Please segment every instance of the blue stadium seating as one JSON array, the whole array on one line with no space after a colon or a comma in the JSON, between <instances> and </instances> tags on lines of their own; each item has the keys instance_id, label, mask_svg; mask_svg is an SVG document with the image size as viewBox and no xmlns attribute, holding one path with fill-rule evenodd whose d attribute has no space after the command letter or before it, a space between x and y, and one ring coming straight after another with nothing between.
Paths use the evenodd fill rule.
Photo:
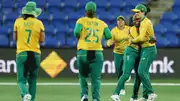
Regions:
<instances>
[{"instance_id":1,"label":"blue stadium seating","mask_svg":"<svg viewBox=\"0 0 180 101\"><path fill-rule=\"evenodd\" d=\"M16 19L17 18L21 15L20 14L16 12L12 12L14 13L9 13L5 15L5 24L8 26L13 26L14 23Z\"/></svg>"},{"instance_id":2,"label":"blue stadium seating","mask_svg":"<svg viewBox=\"0 0 180 101\"><path fill-rule=\"evenodd\" d=\"M104 37L102 40L102 45L103 47L107 47L106 43L106 39Z\"/></svg>"},{"instance_id":3,"label":"blue stadium seating","mask_svg":"<svg viewBox=\"0 0 180 101\"><path fill-rule=\"evenodd\" d=\"M69 23L67 24L70 29L72 28L73 30L75 27L76 22L74 21L69 21Z\"/></svg>"},{"instance_id":4,"label":"blue stadium seating","mask_svg":"<svg viewBox=\"0 0 180 101\"><path fill-rule=\"evenodd\" d=\"M0 46L6 47L9 46L9 41L7 36L5 35L0 35L0 41L1 39Z\"/></svg>"},{"instance_id":5,"label":"blue stadium seating","mask_svg":"<svg viewBox=\"0 0 180 101\"><path fill-rule=\"evenodd\" d=\"M77 13L79 12L75 12L68 14L68 19L70 20L74 20L76 22L77 19L83 16L83 15L81 12Z\"/></svg>"},{"instance_id":6,"label":"blue stadium seating","mask_svg":"<svg viewBox=\"0 0 180 101\"><path fill-rule=\"evenodd\" d=\"M80 6L78 3L78 0L65 0L61 3L63 4L61 7L62 12L67 13L65 14L73 13L76 11L74 10Z\"/></svg>"},{"instance_id":7,"label":"blue stadium seating","mask_svg":"<svg viewBox=\"0 0 180 101\"><path fill-rule=\"evenodd\" d=\"M10 47L16 47L16 41L12 40L10 40Z\"/></svg>"},{"instance_id":8,"label":"blue stadium seating","mask_svg":"<svg viewBox=\"0 0 180 101\"><path fill-rule=\"evenodd\" d=\"M46 8L44 7L47 6L46 4L46 0L35 0L36 3L38 7L42 8Z\"/></svg>"},{"instance_id":9,"label":"blue stadium seating","mask_svg":"<svg viewBox=\"0 0 180 101\"><path fill-rule=\"evenodd\" d=\"M57 13L52 13L51 17L52 16L53 17L49 19L53 22L60 21L62 22L60 23L63 23L68 19L66 14L62 12L55 12Z\"/></svg>"},{"instance_id":10,"label":"blue stadium seating","mask_svg":"<svg viewBox=\"0 0 180 101\"><path fill-rule=\"evenodd\" d=\"M58 39L57 41L56 37L48 35L47 34L46 39L43 46L49 48L58 48L59 46Z\"/></svg>"},{"instance_id":11,"label":"blue stadium seating","mask_svg":"<svg viewBox=\"0 0 180 101\"><path fill-rule=\"evenodd\" d=\"M115 19L119 16L121 15L122 16L127 20L129 16L126 12L120 12L118 13L112 13Z\"/></svg>"},{"instance_id":12,"label":"blue stadium seating","mask_svg":"<svg viewBox=\"0 0 180 101\"><path fill-rule=\"evenodd\" d=\"M125 5L124 9L123 7L124 11L124 12L129 13L131 13L131 9L135 8L136 5L140 3L139 2L138 0L126 0Z\"/></svg>"},{"instance_id":13,"label":"blue stadium seating","mask_svg":"<svg viewBox=\"0 0 180 101\"><path fill-rule=\"evenodd\" d=\"M110 25L108 26L110 30L114 28L116 26L114 25Z\"/></svg>"},{"instance_id":14,"label":"blue stadium seating","mask_svg":"<svg viewBox=\"0 0 180 101\"><path fill-rule=\"evenodd\" d=\"M99 18L104 21L110 20L114 17L109 13L104 11L105 12L101 12L97 14L98 18ZM104 16L105 15L107 16Z\"/></svg>"},{"instance_id":15,"label":"blue stadium seating","mask_svg":"<svg viewBox=\"0 0 180 101\"><path fill-rule=\"evenodd\" d=\"M162 16L160 23L164 25L165 24L170 23L174 23L177 19L178 18L176 14L172 12L165 12Z\"/></svg>"},{"instance_id":16,"label":"blue stadium seating","mask_svg":"<svg viewBox=\"0 0 180 101\"><path fill-rule=\"evenodd\" d=\"M43 23L45 27L46 36L46 40L44 44L42 44L42 46L47 47L52 47L56 48L61 47L76 47L77 41L77 40L73 35L73 30L75 26L75 24L78 18L85 15L85 5L89 0L33 0L37 3L37 7L41 7L43 11L42 14L38 17ZM157 46L160 47L179 47L180 45L179 38L176 36L180 35L180 11L179 13L180 5L180 1L178 0L174 0L174 4L171 12L167 12L163 13L162 18L161 16L160 24L154 26L154 28L155 34L158 40L157 41ZM97 17L104 21L108 24L109 28L111 29L116 26L116 20L117 16L122 15L127 19L129 16L133 14L130 10L135 7L138 3L147 3L148 0L103 0L105 1L99 0L90 0L96 2L97 6ZM19 16L22 10L22 8L26 3L29 0L0 0L0 39L4 38L5 41L0 46L6 45L11 47L15 47L16 43L12 38L13 27L15 19ZM104 38L102 41L104 47L106 46L105 42L106 42Z\"/></svg>"},{"instance_id":17,"label":"blue stadium seating","mask_svg":"<svg viewBox=\"0 0 180 101\"><path fill-rule=\"evenodd\" d=\"M81 9L85 9L85 4L90 0L78 0L79 8Z\"/></svg>"},{"instance_id":18,"label":"blue stadium seating","mask_svg":"<svg viewBox=\"0 0 180 101\"><path fill-rule=\"evenodd\" d=\"M50 14L45 12L44 12L37 18L40 19L43 23L45 25L49 25L50 18Z\"/></svg>"},{"instance_id":19,"label":"blue stadium seating","mask_svg":"<svg viewBox=\"0 0 180 101\"><path fill-rule=\"evenodd\" d=\"M176 25L180 27L180 18L178 18L175 23Z\"/></svg>"},{"instance_id":20,"label":"blue stadium seating","mask_svg":"<svg viewBox=\"0 0 180 101\"><path fill-rule=\"evenodd\" d=\"M50 12L54 12L52 11L56 12L55 11L57 12L60 11L61 0L48 0L47 5L49 13Z\"/></svg>"},{"instance_id":21,"label":"blue stadium seating","mask_svg":"<svg viewBox=\"0 0 180 101\"><path fill-rule=\"evenodd\" d=\"M178 0L174 0L175 5L176 4L179 4L180 6L180 1Z\"/></svg>"},{"instance_id":22,"label":"blue stadium seating","mask_svg":"<svg viewBox=\"0 0 180 101\"><path fill-rule=\"evenodd\" d=\"M2 0L1 3L2 3L1 7L1 11L5 14L10 13L13 11L14 5L13 1L11 0Z\"/></svg>"},{"instance_id":23,"label":"blue stadium seating","mask_svg":"<svg viewBox=\"0 0 180 101\"><path fill-rule=\"evenodd\" d=\"M76 47L77 43L77 39L73 36L72 37L68 37L67 40L67 45L70 47Z\"/></svg>"},{"instance_id":24,"label":"blue stadium seating","mask_svg":"<svg viewBox=\"0 0 180 101\"><path fill-rule=\"evenodd\" d=\"M45 27L45 31L47 35L56 35L56 28L54 26L50 25L46 25Z\"/></svg>"},{"instance_id":25,"label":"blue stadium seating","mask_svg":"<svg viewBox=\"0 0 180 101\"><path fill-rule=\"evenodd\" d=\"M17 8L23 9L21 8L24 7L24 6L27 2L27 0L16 0L17 6Z\"/></svg>"},{"instance_id":26,"label":"blue stadium seating","mask_svg":"<svg viewBox=\"0 0 180 101\"><path fill-rule=\"evenodd\" d=\"M64 3L64 7L67 8L72 8L73 9L79 6L78 4L78 0L64 0L63 3Z\"/></svg>"},{"instance_id":27,"label":"blue stadium seating","mask_svg":"<svg viewBox=\"0 0 180 101\"><path fill-rule=\"evenodd\" d=\"M169 43L169 41L165 38L158 34L156 36L157 42L156 43L157 47L167 47L167 46Z\"/></svg>"},{"instance_id":28,"label":"blue stadium seating","mask_svg":"<svg viewBox=\"0 0 180 101\"><path fill-rule=\"evenodd\" d=\"M6 35L6 36L10 34L11 32L11 28L10 28L7 26L0 26L0 35Z\"/></svg>"},{"instance_id":29,"label":"blue stadium seating","mask_svg":"<svg viewBox=\"0 0 180 101\"><path fill-rule=\"evenodd\" d=\"M102 12L107 11L107 9L110 5L107 0L103 1L103 4L101 0L95 0L96 3L98 8L97 11L97 13L100 13L102 10Z\"/></svg>"},{"instance_id":30,"label":"blue stadium seating","mask_svg":"<svg viewBox=\"0 0 180 101\"><path fill-rule=\"evenodd\" d=\"M176 34L180 32L180 30L178 26L176 25L171 24L167 24L163 26L167 29L166 33L169 34Z\"/></svg>"},{"instance_id":31,"label":"blue stadium seating","mask_svg":"<svg viewBox=\"0 0 180 101\"><path fill-rule=\"evenodd\" d=\"M110 7L109 11L108 12L113 15L116 14L115 16L120 14L121 13L123 12L119 9L121 8L114 7Z\"/></svg>"},{"instance_id":32,"label":"blue stadium seating","mask_svg":"<svg viewBox=\"0 0 180 101\"><path fill-rule=\"evenodd\" d=\"M172 11L176 13L178 13L180 8L180 1L178 0L174 0L174 5L172 7Z\"/></svg>"},{"instance_id":33,"label":"blue stadium seating","mask_svg":"<svg viewBox=\"0 0 180 101\"><path fill-rule=\"evenodd\" d=\"M159 24L158 25L154 25L154 30L155 34L162 34L166 32L167 30L163 25Z\"/></svg>"},{"instance_id":34,"label":"blue stadium seating","mask_svg":"<svg viewBox=\"0 0 180 101\"><path fill-rule=\"evenodd\" d=\"M180 46L180 44L179 40L177 36L173 34L169 34L166 36L166 40L168 41L168 46L171 47L176 47Z\"/></svg>"},{"instance_id":35,"label":"blue stadium seating","mask_svg":"<svg viewBox=\"0 0 180 101\"><path fill-rule=\"evenodd\" d=\"M66 33L62 32L58 32L56 36L56 40L58 40L58 47L65 47L66 41Z\"/></svg>"},{"instance_id":36,"label":"blue stadium seating","mask_svg":"<svg viewBox=\"0 0 180 101\"><path fill-rule=\"evenodd\" d=\"M118 0L118 3L117 0L110 0L109 2L110 8L113 7L119 8L119 9L124 7L125 5L123 0Z\"/></svg>"},{"instance_id":37,"label":"blue stadium seating","mask_svg":"<svg viewBox=\"0 0 180 101\"><path fill-rule=\"evenodd\" d=\"M56 31L57 35L62 35L63 33L63 36L66 36L66 33L68 33L68 26L66 25L62 25L64 24L59 23L59 26L58 24L56 28L57 32ZM66 39L61 39L64 40Z\"/></svg>"},{"instance_id":38,"label":"blue stadium seating","mask_svg":"<svg viewBox=\"0 0 180 101\"><path fill-rule=\"evenodd\" d=\"M1 12L0 14L0 23L2 26L3 16L4 16Z\"/></svg>"},{"instance_id":39,"label":"blue stadium seating","mask_svg":"<svg viewBox=\"0 0 180 101\"><path fill-rule=\"evenodd\" d=\"M172 10L174 13L179 13L179 11L180 7L177 5L173 5Z\"/></svg>"}]
</instances>

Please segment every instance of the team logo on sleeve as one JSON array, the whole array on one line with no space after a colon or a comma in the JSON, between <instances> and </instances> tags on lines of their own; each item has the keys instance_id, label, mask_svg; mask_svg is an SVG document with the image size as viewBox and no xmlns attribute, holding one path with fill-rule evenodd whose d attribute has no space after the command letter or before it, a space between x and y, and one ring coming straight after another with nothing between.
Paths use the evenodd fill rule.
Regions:
<instances>
[{"instance_id":1,"label":"team logo on sleeve","mask_svg":"<svg viewBox=\"0 0 180 101\"><path fill-rule=\"evenodd\" d=\"M67 64L59 55L58 57L58 54L54 51L50 53L41 63L42 64L40 64L42 68L50 77L54 78L62 71L63 71L64 68L66 68Z\"/></svg>"}]
</instances>

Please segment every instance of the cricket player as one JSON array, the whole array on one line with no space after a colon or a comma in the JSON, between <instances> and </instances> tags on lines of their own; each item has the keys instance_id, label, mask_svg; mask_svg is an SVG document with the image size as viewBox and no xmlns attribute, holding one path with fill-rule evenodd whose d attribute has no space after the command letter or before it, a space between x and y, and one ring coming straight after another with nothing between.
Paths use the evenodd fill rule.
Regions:
<instances>
[{"instance_id":1,"label":"cricket player","mask_svg":"<svg viewBox=\"0 0 180 101\"><path fill-rule=\"evenodd\" d=\"M138 65L139 61L139 58L140 48L139 44L129 44L125 50L124 53L123 69L123 73L121 77L119 78L117 86L112 96L110 97L115 101L120 101L119 96L120 92L124 87L125 82L129 77L131 74L132 69L134 68L136 72L137 70ZM129 33L130 31L129 37L130 35L129 41L131 38L135 38L138 37L139 34L137 30L136 26L134 26L131 28L130 29ZM138 86L136 87L134 87L138 89L134 89L133 93L134 91L135 93L138 92L139 88L137 88L140 86ZM136 76L135 84L137 82L137 83L141 81L138 81L136 81L141 79L137 78L139 76ZM138 23L137 24L138 26Z\"/></svg>"},{"instance_id":2,"label":"cricket player","mask_svg":"<svg viewBox=\"0 0 180 101\"><path fill-rule=\"evenodd\" d=\"M135 67L134 68L136 75L134 82L133 91L130 101L138 101L138 95L139 89L141 82L140 78L138 74L138 67L140 59L140 57L141 53L140 55L141 47L138 43L137 45L139 46L139 53L135 61L135 66L134 64ZM131 27L130 32L130 36L133 32L134 34L136 32L139 36L139 30L141 19L136 17L137 16L133 16L133 25L135 25ZM143 86L143 96L147 97L148 96L144 94L145 89ZM134 38L133 35L132 38Z\"/></svg>"},{"instance_id":3,"label":"cricket player","mask_svg":"<svg viewBox=\"0 0 180 101\"><path fill-rule=\"evenodd\" d=\"M125 48L129 45L129 31L130 27L126 25L125 18L122 16L118 16L117 19L117 26L115 27L111 30L112 38L112 39L107 41L107 46L110 47L112 45L114 45L113 53L114 57L114 60L116 72L118 79L120 78L123 73L123 60L124 52ZM120 95L125 95L125 88L123 87L124 88L120 91ZM130 77L129 80L127 81L130 81Z\"/></svg>"},{"instance_id":4,"label":"cricket player","mask_svg":"<svg viewBox=\"0 0 180 101\"><path fill-rule=\"evenodd\" d=\"M153 25L151 21L145 16L146 11L147 13L147 9L144 5L140 4L136 6L135 9L132 9L132 12L135 12L135 16L136 16L141 19L141 22L139 30L139 36L131 40L130 43L135 44L140 43L142 50L141 48L141 53L140 62L138 68L138 74L140 78L143 85L144 88L145 86L146 93L148 96L148 97L147 101L154 101L157 96L154 92L153 88L152 87L150 79L149 70L151 64L156 57L157 53L157 51L156 47L155 42L150 42L151 39L155 38L153 27Z\"/></svg>"},{"instance_id":5,"label":"cricket player","mask_svg":"<svg viewBox=\"0 0 180 101\"><path fill-rule=\"evenodd\" d=\"M74 34L78 40L77 51L77 66L79 70L79 76L81 92L81 101L88 101L88 85L86 80L90 75L92 87L92 97L93 101L100 101L100 91L101 73L103 65L104 58L103 55L103 50L101 42L103 35L107 40L112 38L111 33L106 23L96 17L96 4L93 2L88 2L85 7L86 15L87 16L78 19L74 30Z\"/></svg>"},{"instance_id":6,"label":"cricket player","mask_svg":"<svg viewBox=\"0 0 180 101\"><path fill-rule=\"evenodd\" d=\"M142 81L138 79L140 79L138 74L137 76L136 74L136 78L134 84L133 91L130 101L146 101L148 99L148 95L146 94L146 90L144 86L143 87L143 96L142 94L143 97L139 99L138 98L138 93L141 82ZM136 27L136 29L137 27L139 31L140 23L142 21L137 21L142 19L138 18L135 17L135 16L132 18L136 18L132 21L135 21L133 22ZM147 4L141 4L143 5L147 8L147 12L145 12L145 15L147 15L151 10ZM151 36L149 42L152 43L156 42L156 37L152 37L151 39ZM139 68L135 68L135 71L137 74L138 70L137 69Z\"/></svg>"},{"instance_id":7,"label":"cricket player","mask_svg":"<svg viewBox=\"0 0 180 101\"><path fill-rule=\"evenodd\" d=\"M40 42L44 42L45 37L44 33L44 29L45 30L42 22L35 17L38 17L40 15L42 10L40 8L36 8L36 3L31 1L30 3L30 1L26 3L25 7L23 7L22 12L22 17L16 19L14 26L14 40L18 41L17 42L16 58L17 70L17 76L18 84L22 98L23 101L35 101L36 89L36 82L38 75L38 71L40 67L40 53L41 55L40 46ZM26 83L28 82L29 87L26 86Z\"/></svg>"}]
</instances>

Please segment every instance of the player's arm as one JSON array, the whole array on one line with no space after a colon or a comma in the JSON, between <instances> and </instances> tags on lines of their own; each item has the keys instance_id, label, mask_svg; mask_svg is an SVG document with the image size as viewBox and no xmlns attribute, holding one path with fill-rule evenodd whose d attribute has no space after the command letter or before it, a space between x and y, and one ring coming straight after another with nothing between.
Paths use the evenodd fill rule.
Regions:
<instances>
[{"instance_id":1,"label":"player's arm","mask_svg":"<svg viewBox=\"0 0 180 101\"><path fill-rule=\"evenodd\" d=\"M156 43L156 37L154 36L150 36L150 38L149 42L152 43Z\"/></svg>"},{"instance_id":2,"label":"player's arm","mask_svg":"<svg viewBox=\"0 0 180 101\"><path fill-rule=\"evenodd\" d=\"M80 34L82 30L83 26L83 20L80 18L79 18L76 23L74 30L74 35L78 40L80 38Z\"/></svg>"},{"instance_id":3,"label":"player's arm","mask_svg":"<svg viewBox=\"0 0 180 101\"><path fill-rule=\"evenodd\" d=\"M14 24L14 29L13 38L16 42L17 40L17 19Z\"/></svg>"},{"instance_id":4,"label":"player's arm","mask_svg":"<svg viewBox=\"0 0 180 101\"><path fill-rule=\"evenodd\" d=\"M39 42L41 42L41 43L45 41L45 30L44 26L42 22L40 22L40 33Z\"/></svg>"},{"instance_id":5,"label":"player's arm","mask_svg":"<svg viewBox=\"0 0 180 101\"><path fill-rule=\"evenodd\" d=\"M114 44L114 39L113 30L111 30L112 38L108 40L107 39L106 45L109 47Z\"/></svg>"},{"instance_id":6,"label":"player's arm","mask_svg":"<svg viewBox=\"0 0 180 101\"><path fill-rule=\"evenodd\" d=\"M45 35L44 31L41 31L40 33L40 37L39 41L42 42L46 41L45 40Z\"/></svg>"},{"instance_id":7,"label":"player's arm","mask_svg":"<svg viewBox=\"0 0 180 101\"><path fill-rule=\"evenodd\" d=\"M13 38L16 42L17 40L17 31L14 31Z\"/></svg>"},{"instance_id":8,"label":"player's arm","mask_svg":"<svg viewBox=\"0 0 180 101\"><path fill-rule=\"evenodd\" d=\"M141 43L147 41L148 41L145 36L146 36L146 34L149 24L145 23L142 23L140 27L140 35L137 37L133 39L132 38L132 43Z\"/></svg>"},{"instance_id":9,"label":"player's arm","mask_svg":"<svg viewBox=\"0 0 180 101\"><path fill-rule=\"evenodd\" d=\"M82 31L82 26L83 28L82 24L78 23L76 23L74 31L74 36L78 39L79 39L81 31Z\"/></svg>"},{"instance_id":10,"label":"player's arm","mask_svg":"<svg viewBox=\"0 0 180 101\"><path fill-rule=\"evenodd\" d=\"M104 28L104 36L106 40L108 40L112 38L112 35L108 27Z\"/></svg>"}]
</instances>

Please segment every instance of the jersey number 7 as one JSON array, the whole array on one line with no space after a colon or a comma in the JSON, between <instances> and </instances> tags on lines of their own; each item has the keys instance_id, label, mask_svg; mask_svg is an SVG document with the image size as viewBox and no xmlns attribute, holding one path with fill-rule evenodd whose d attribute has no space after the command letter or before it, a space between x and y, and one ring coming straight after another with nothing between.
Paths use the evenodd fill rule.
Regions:
<instances>
[{"instance_id":1,"label":"jersey number 7","mask_svg":"<svg viewBox=\"0 0 180 101\"><path fill-rule=\"evenodd\" d=\"M30 39L32 32L30 29L27 29L24 31L28 32L28 37L27 42L29 45Z\"/></svg>"}]
</instances>

